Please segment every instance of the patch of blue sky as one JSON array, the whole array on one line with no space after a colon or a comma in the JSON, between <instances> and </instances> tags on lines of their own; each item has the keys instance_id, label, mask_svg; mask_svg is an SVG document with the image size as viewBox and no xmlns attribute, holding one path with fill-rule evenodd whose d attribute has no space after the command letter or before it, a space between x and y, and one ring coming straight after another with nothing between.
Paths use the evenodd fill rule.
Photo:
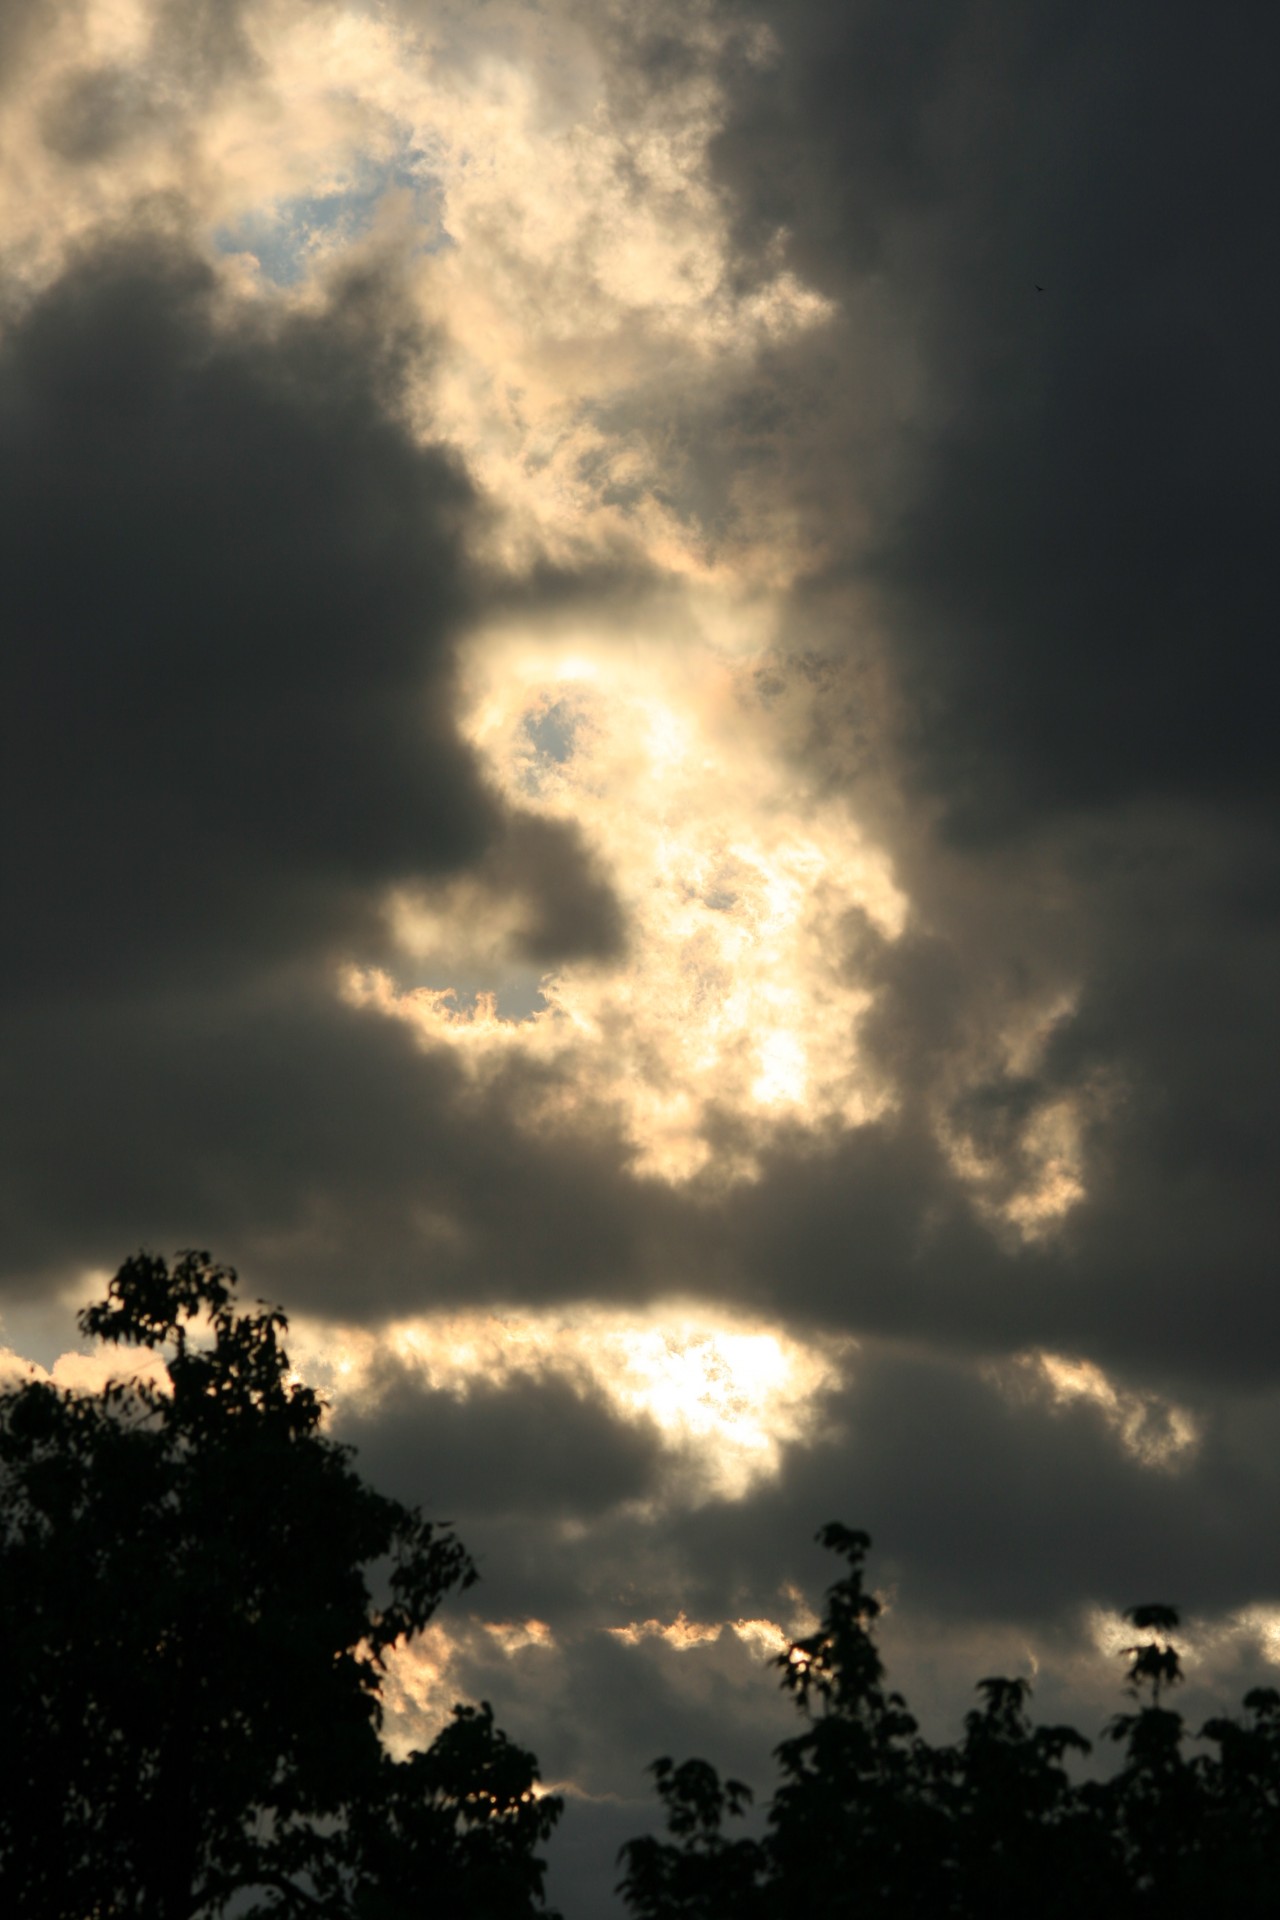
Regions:
<instances>
[{"instance_id":1,"label":"patch of blue sky","mask_svg":"<svg viewBox=\"0 0 1280 1920\"><path fill-rule=\"evenodd\" d=\"M525 1021L546 1010L544 987L548 978L547 973L513 962L484 977L453 974L443 990L439 981L428 977L408 980L405 984L435 992L446 991L457 1013L464 1016L475 1013L482 994L493 994L498 1019L513 1023Z\"/></svg>"},{"instance_id":2,"label":"patch of blue sky","mask_svg":"<svg viewBox=\"0 0 1280 1920\"><path fill-rule=\"evenodd\" d=\"M582 718L569 701L561 699L523 715L522 727L528 750L519 755L514 768L519 789L531 799L536 800L555 782L556 771L572 759L577 749L576 737Z\"/></svg>"},{"instance_id":3,"label":"patch of blue sky","mask_svg":"<svg viewBox=\"0 0 1280 1920\"><path fill-rule=\"evenodd\" d=\"M256 259L263 278L281 287L296 285L323 259L354 242L369 230L386 195L398 191L410 194L422 251L436 251L451 243L442 221L443 196L439 178L428 170L421 155L410 153L380 167L368 164L301 195L260 204L213 233L214 248L225 254L250 254Z\"/></svg>"},{"instance_id":4,"label":"patch of blue sky","mask_svg":"<svg viewBox=\"0 0 1280 1920\"><path fill-rule=\"evenodd\" d=\"M559 700L543 708L537 715L527 714L523 723L525 732L539 754L559 764L567 762L573 756L578 717L566 701Z\"/></svg>"}]
</instances>

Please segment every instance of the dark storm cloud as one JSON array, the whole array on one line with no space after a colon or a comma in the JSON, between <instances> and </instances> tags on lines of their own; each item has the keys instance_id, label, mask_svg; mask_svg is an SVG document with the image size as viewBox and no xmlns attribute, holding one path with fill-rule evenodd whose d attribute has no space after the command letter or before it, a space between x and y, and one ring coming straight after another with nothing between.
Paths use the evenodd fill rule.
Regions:
<instances>
[{"instance_id":1,"label":"dark storm cloud","mask_svg":"<svg viewBox=\"0 0 1280 1920\"><path fill-rule=\"evenodd\" d=\"M4 772L10 900L22 937L4 947L8 981L44 991L68 973L82 985L204 971L224 952L296 951L360 922L376 883L475 859L492 829L493 809L448 719L450 636L459 608L457 537L471 501L465 479L442 454L415 446L384 408L390 316L373 288L354 283L322 319L218 329L213 274L179 244L151 237L81 259L9 328L0 366L8 736Z\"/></svg>"},{"instance_id":2,"label":"dark storm cloud","mask_svg":"<svg viewBox=\"0 0 1280 1920\"><path fill-rule=\"evenodd\" d=\"M629 1177L625 1144L603 1123L591 1134L521 1124L530 1098L546 1089L518 1069L477 1091L444 1049L423 1054L404 1025L336 1003L328 985L289 977L270 988L122 996L93 1009L67 1000L16 1007L7 1018L3 1049L5 1247L12 1284L32 1286L42 1273L67 1277L81 1265L114 1266L131 1247L205 1244L234 1258L254 1290L342 1318L372 1318L476 1299L507 1302L647 1294L655 1273L690 1274L698 1257L698 1234L666 1187Z\"/></svg>"},{"instance_id":3,"label":"dark storm cloud","mask_svg":"<svg viewBox=\"0 0 1280 1920\"><path fill-rule=\"evenodd\" d=\"M912 446L913 501L872 543L920 776L944 794L957 832L1005 832L1044 812L1155 792L1248 797L1274 790L1277 762L1267 720L1276 698L1272 542L1277 396L1269 319L1278 287L1270 187L1280 161L1269 84L1276 30L1249 8L1228 7L1212 26L1191 6L1000 5L971 9L871 4L789 6L772 17L782 55L777 69L734 71L734 106L716 152L747 258L781 225L796 269L845 304L853 346L868 289L886 289L928 370L922 394L898 424ZM867 478L846 472L831 509L845 511ZM880 370L850 353L842 377L855 386Z\"/></svg>"},{"instance_id":4,"label":"dark storm cloud","mask_svg":"<svg viewBox=\"0 0 1280 1920\"><path fill-rule=\"evenodd\" d=\"M911 931L889 944L864 925L850 927L850 969L875 995L859 1031L864 1059L897 1090L893 1108L876 1124L833 1136L779 1133L762 1158L761 1176L726 1208L724 1238L748 1296L851 1329L951 1341L963 1351L1038 1345L1078 1352L1178 1392L1189 1385L1274 1380L1280 1346L1272 1160L1280 1119L1275 1071L1280 931L1266 900L1274 860L1257 834L1222 835L1214 818L1120 819L1064 846L1036 845L1010 869L983 873L971 851L956 855L973 896L965 912L955 909L945 862L921 873L920 896L934 909L938 932ZM1027 1128L1065 1101L1081 1113L1080 1196L1046 1234L1030 1242L978 1209L978 1200L1005 1205L1035 1170ZM1011 1066L998 1041L1001 1021L1072 974L1080 984L1033 1061ZM940 1116L993 1170L980 1188L960 1176L939 1138ZM1026 909L1048 870L1071 911Z\"/></svg>"},{"instance_id":5,"label":"dark storm cloud","mask_svg":"<svg viewBox=\"0 0 1280 1920\"><path fill-rule=\"evenodd\" d=\"M542 967L564 959L621 959L625 948L625 929L618 899L575 823L551 821L530 813L511 816L475 875L477 882L497 899L519 903L517 921L508 942L512 958Z\"/></svg>"},{"instance_id":6,"label":"dark storm cloud","mask_svg":"<svg viewBox=\"0 0 1280 1920\"><path fill-rule=\"evenodd\" d=\"M363 1216L399 1169L401 1223L415 1204L415 1173L450 1126L429 1104L457 1094L456 1075L424 1067L404 1030L361 1052L377 1023L332 1004L336 961L385 954L385 888L477 866L522 897L529 956L608 951L621 938L616 906L574 832L508 811L485 788L452 720L453 640L474 592L461 548L477 503L454 461L412 439L397 415L398 380L416 342L388 273L371 264L348 275L321 312L276 322L224 309L213 273L160 221L92 247L10 322L0 347L0 524L5 592L3 805L5 915L6 1243L10 1272L114 1260L140 1236L159 1244L248 1229L251 1243L274 1217L299 1223L346 1192ZM473 1179L519 1185L513 1121L500 1115L493 1142L478 1117L463 1153ZM399 1139L381 1173L362 1141L385 1144L408 1099L419 1136Z\"/></svg>"},{"instance_id":7,"label":"dark storm cloud","mask_svg":"<svg viewBox=\"0 0 1280 1920\"><path fill-rule=\"evenodd\" d=\"M817 1145L800 1133L780 1142L765 1156L761 1179L739 1197L726 1226L741 1261L762 1300L835 1326L909 1334L940 1326L961 1340L989 1341L997 1325L1007 1336L1045 1319L1043 1294L1033 1303L1025 1299L1026 1273L1041 1264L1034 1253L1004 1254L980 1221L921 1115L858 1129Z\"/></svg>"},{"instance_id":8,"label":"dark storm cloud","mask_svg":"<svg viewBox=\"0 0 1280 1920\"><path fill-rule=\"evenodd\" d=\"M1079 1082L1093 1073L1114 1074L1119 1096L1111 1113L1095 1127L1089 1155L1089 1200L1072 1222L1067 1242L1077 1281L1069 1338L1083 1346L1088 1327L1094 1351L1165 1370L1176 1378L1274 1379L1280 1336L1276 1286L1277 1250L1272 1170L1280 1107L1275 1066L1280 1040L1275 984L1280 974L1280 922L1266 896L1274 887L1276 851L1246 825L1227 832L1211 817L1110 836L1090 883L1095 942L1092 975L1076 1015L1055 1034L1044 1061L1045 1074Z\"/></svg>"},{"instance_id":9,"label":"dark storm cloud","mask_svg":"<svg viewBox=\"0 0 1280 1920\"><path fill-rule=\"evenodd\" d=\"M1168 1593L1189 1608L1242 1603L1257 1593L1269 1573L1264 1545L1236 1530L1255 1504L1252 1497L1238 1502L1230 1523L1221 1508L1221 1475L1197 1462L1178 1473L1144 1464L1129 1454L1097 1405L1080 1401L1051 1412L1047 1394L1005 1397L981 1372L929 1354L897 1354L871 1348L848 1393L839 1444L793 1458L769 1502L779 1515L787 1509L853 1517L876 1541L881 1579L901 1580L915 1610L940 1617L1000 1618L1040 1626L1060 1608L1074 1609L1082 1596L1119 1607L1148 1592ZM1158 1441L1165 1430L1161 1414L1151 1410L1147 1437Z\"/></svg>"},{"instance_id":10,"label":"dark storm cloud","mask_svg":"<svg viewBox=\"0 0 1280 1920\"><path fill-rule=\"evenodd\" d=\"M656 1490L660 1444L651 1422L621 1418L587 1385L558 1376L515 1375L502 1381L475 1380L464 1395L425 1390L419 1376L388 1369L377 1402L352 1418L339 1411L334 1436L359 1448L362 1471L392 1495L425 1504L430 1511L481 1516L516 1514L534 1517L543 1527L559 1516L591 1516L622 1501L643 1498Z\"/></svg>"}]
</instances>

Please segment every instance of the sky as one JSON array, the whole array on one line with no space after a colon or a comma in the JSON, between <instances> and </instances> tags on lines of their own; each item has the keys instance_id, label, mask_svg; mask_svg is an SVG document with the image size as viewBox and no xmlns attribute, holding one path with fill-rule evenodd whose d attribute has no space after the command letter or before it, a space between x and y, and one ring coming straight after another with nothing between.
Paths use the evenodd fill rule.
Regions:
<instances>
[{"instance_id":1,"label":"sky","mask_svg":"<svg viewBox=\"0 0 1280 1920\"><path fill-rule=\"evenodd\" d=\"M11 1375L31 1361L74 1385L102 1377L73 1316L132 1250L205 1246L290 1314L290 1351L375 1483L455 1522L483 1574L390 1675L388 1738L428 1740L455 1697L486 1698L568 1799L548 1889L569 1920L611 1915L616 1846L652 1821L647 1762L697 1753L767 1791L792 1716L764 1662L809 1623L831 1576L812 1534L832 1518L872 1533L890 1671L935 1736L954 1731L984 1673L1033 1676L1037 1710L1095 1733L1118 1701L1118 1609L1157 1597L1185 1609L1188 1716L1280 1669L1280 1296L1276 1268L1280 927L1276 627L1276 26L1253 5L1154 0L743 0L10 0L0 12L0 898L0 1338Z\"/></svg>"}]
</instances>

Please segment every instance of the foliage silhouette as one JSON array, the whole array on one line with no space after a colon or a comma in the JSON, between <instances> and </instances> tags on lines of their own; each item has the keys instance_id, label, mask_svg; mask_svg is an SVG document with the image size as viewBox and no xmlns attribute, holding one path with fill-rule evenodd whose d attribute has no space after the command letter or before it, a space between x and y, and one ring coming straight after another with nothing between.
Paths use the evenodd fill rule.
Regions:
<instances>
[{"instance_id":1,"label":"foliage silhouette","mask_svg":"<svg viewBox=\"0 0 1280 1920\"><path fill-rule=\"evenodd\" d=\"M537 1762L495 1728L490 1706L461 1707L430 1749L396 1763L380 1743L380 1684L388 1651L427 1624L445 1594L471 1585L475 1569L454 1533L363 1484L346 1449L321 1434L322 1402L291 1374L278 1310L239 1307L234 1272L190 1251L173 1264L141 1253L120 1268L104 1301L79 1316L85 1334L155 1352L163 1366L86 1395L32 1380L0 1395L0 1627L6 1670L0 1701L0 1911L33 1920L198 1920L217 1915L403 1920L422 1915L497 1920L543 1915L541 1845L560 1814L560 1800L536 1793Z\"/></svg>"},{"instance_id":2,"label":"foliage silhouette","mask_svg":"<svg viewBox=\"0 0 1280 1920\"><path fill-rule=\"evenodd\" d=\"M1258 1688L1245 1696L1246 1721L1212 1718L1197 1737L1218 1750L1186 1757L1184 1720L1160 1701L1182 1678L1177 1650L1166 1638L1179 1625L1176 1609L1151 1604L1125 1616L1147 1637L1129 1648L1128 1691L1137 1704L1104 1730L1122 1749L1122 1763L1111 1779L1073 1781L1064 1762L1091 1744L1070 1726L1033 1726L1026 1708L1031 1688L1025 1679L986 1678L957 1745L934 1747L924 1740L901 1695L885 1690L883 1665L872 1635L880 1604L863 1582L868 1535L832 1523L817 1538L844 1558L848 1570L828 1590L821 1624L773 1661L804 1719L804 1730L775 1749L780 1773L761 1839L728 1839L721 1828L752 1799L742 1782L723 1783L707 1762L659 1760L654 1767L669 1838L639 1837L622 1847L620 1892L639 1920L939 1920L996 1920L1033 1913L1054 1920L1086 1914L1114 1920L1201 1920L1209 1910L1260 1920L1280 1906L1280 1691Z\"/></svg>"}]
</instances>

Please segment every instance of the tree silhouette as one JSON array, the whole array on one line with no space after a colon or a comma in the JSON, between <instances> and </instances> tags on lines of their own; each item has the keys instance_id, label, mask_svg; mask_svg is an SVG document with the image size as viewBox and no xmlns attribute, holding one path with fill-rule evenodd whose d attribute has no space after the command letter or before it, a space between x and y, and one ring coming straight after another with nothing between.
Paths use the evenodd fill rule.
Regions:
<instances>
[{"instance_id":1,"label":"tree silhouette","mask_svg":"<svg viewBox=\"0 0 1280 1920\"><path fill-rule=\"evenodd\" d=\"M731 1912L745 1920L766 1912L761 1887L766 1861L760 1845L749 1839L727 1840L722 1830L725 1818L741 1815L751 1801L750 1789L737 1780L721 1781L714 1768L697 1759L676 1767L669 1758L661 1758L650 1766L669 1831L680 1844L670 1845L649 1834L629 1842L622 1850L628 1869L622 1888L636 1912L672 1920L707 1920Z\"/></svg>"},{"instance_id":2,"label":"tree silhouette","mask_svg":"<svg viewBox=\"0 0 1280 1920\"><path fill-rule=\"evenodd\" d=\"M1073 1780L1064 1761L1091 1744L1070 1726L1033 1726L1027 1711L1029 1682L995 1676L977 1683L983 1704L967 1715L963 1739L949 1747L925 1742L901 1695L887 1690L873 1631L880 1604L863 1582L868 1536L833 1523L817 1537L846 1560L847 1572L828 1589L821 1625L774 1660L805 1721L804 1731L775 1750L781 1774L760 1840L727 1840L723 1820L744 1811L752 1796L741 1782L724 1783L705 1761L656 1765L669 1838L646 1836L623 1846L621 1893L640 1920L917 1920L997 1920L1034 1913L1039 1920L1101 1915L1103 1920L1200 1920L1216 1910L1258 1920L1280 1907L1280 1691L1258 1688L1245 1696L1246 1721L1212 1718L1198 1735L1219 1751L1186 1756L1184 1722L1161 1698L1182 1679L1178 1652L1166 1637L1178 1627L1177 1610L1154 1604L1131 1609L1127 1617L1146 1638L1125 1649L1134 1710L1115 1717L1104 1731L1122 1747L1122 1764L1110 1779Z\"/></svg>"},{"instance_id":3,"label":"tree silhouette","mask_svg":"<svg viewBox=\"0 0 1280 1920\"><path fill-rule=\"evenodd\" d=\"M849 1887L856 1886L867 1915L898 1914L906 1879L927 1883L926 1863L937 1857L940 1787L901 1694L884 1691L884 1669L872 1632L881 1604L864 1586L863 1565L870 1543L868 1535L833 1523L820 1531L820 1542L846 1559L848 1572L828 1590L825 1614L815 1633L799 1641L773 1661L807 1722L805 1731L776 1750L782 1776L770 1810L769 1876L815 1918L847 1912Z\"/></svg>"},{"instance_id":4,"label":"tree silhouette","mask_svg":"<svg viewBox=\"0 0 1280 1920\"><path fill-rule=\"evenodd\" d=\"M424 1914L498 1920L543 1914L541 1845L559 1816L560 1801L537 1793L537 1762L495 1728L489 1706L461 1707L430 1749L393 1762L380 1741L380 1684L388 1651L428 1623L444 1595L472 1583L475 1569L454 1533L363 1484L346 1449L321 1434L322 1402L290 1373L282 1314L261 1305L241 1311L232 1271L190 1251L173 1264L142 1254L124 1263L104 1300L79 1316L85 1334L156 1352L163 1368L86 1395L32 1380L0 1395L0 1635L6 1662L0 1697L0 1912L38 1920L206 1920L230 1908L237 1916L326 1916L328 1920L404 1920Z\"/></svg>"}]
</instances>

